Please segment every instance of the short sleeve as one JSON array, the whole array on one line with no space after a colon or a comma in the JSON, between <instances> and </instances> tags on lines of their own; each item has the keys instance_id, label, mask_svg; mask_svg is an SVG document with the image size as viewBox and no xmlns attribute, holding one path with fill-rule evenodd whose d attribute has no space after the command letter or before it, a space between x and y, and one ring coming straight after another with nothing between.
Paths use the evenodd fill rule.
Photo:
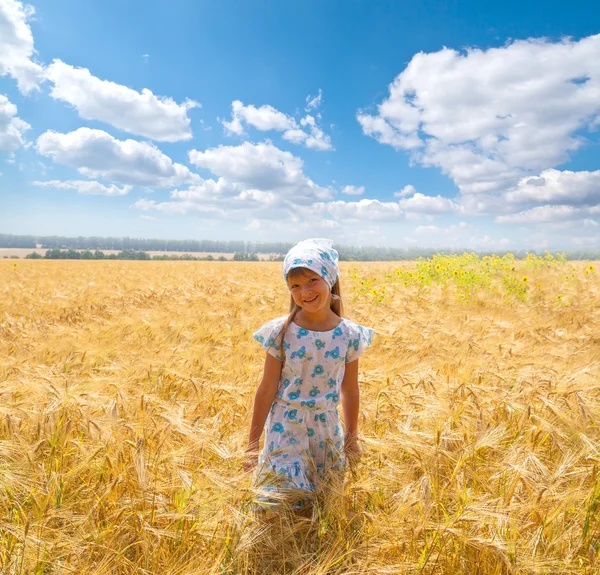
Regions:
<instances>
[{"instance_id":1,"label":"short sleeve","mask_svg":"<svg viewBox=\"0 0 600 575\"><path fill-rule=\"evenodd\" d=\"M374 333L374 330L363 326L354 324L350 330L349 337L348 348L345 359L346 363L349 363L359 358L367 347L371 346Z\"/></svg>"},{"instance_id":2,"label":"short sleeve","mask_svg":"<svg viewBox=\"0 0 600 575\"><path fill-rule=\"evenodd\" d=\"M262 348L277 359L281 361L283 360L280 350L281 340L281 333L284 321L284 320L280 318L266 323L253 333L253 338L259 342Z\"/></svg>"}]
</instances>

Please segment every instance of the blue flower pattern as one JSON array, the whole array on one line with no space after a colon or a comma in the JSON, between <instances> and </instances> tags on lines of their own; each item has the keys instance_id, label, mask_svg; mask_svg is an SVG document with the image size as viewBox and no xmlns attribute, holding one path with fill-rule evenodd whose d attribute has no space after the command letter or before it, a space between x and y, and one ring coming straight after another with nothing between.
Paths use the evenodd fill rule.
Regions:
<instances>
[{"instance_id":1,"label":"blue flower pattern","mask_svg":"<svg viewBox=\"0 0 600 575\"><path fill-rule=\"evenodd\" d=\"M319 387L315 386L310 390L309 395L311 397L316 397L320 394L320 390Z\"/></svg>"},{"instance_id":2,"label":"blue flower pattern","mask_svg":"<svg viewBox=\"0 0 600 575\"><path fill-rule=\"evenodd\" d=\"M318 375L322 375L324 372L324 368L323 366L319 364L314 367L312 375L313 378L317 376ZM314 397L312 394L310 395Z\"/></svg>"},{"instance_id":3,"label":"blue flower pattern","mask_svg":"<svg viewBox=\"0 0 600 575\"><path fill-rule=\"evenodd\" d=\"M340 358L340 353L339 346L336 346L334 349L326 352L324 357L327 358L331 357L332 359L336 359L336 360Z\"/></svg>"},{"instance_id":4,"label":"blue flower pattern","mask_svg":"<svg viewBox=\"0 0 600 575\"><path fill-rule=\"evenodd\" d=\"M305 357L306 353L306 349L303 345L300 349L293 352L290 354L291 359L297 358L301 359Z\"/></svg>"},{"instance_id":5,"label":"blue flower pattern","mask_svg":"<svg viewBox=\"0 0 600 575\"><path fill-rule=\"evenodd\" d=\"M328 470L343 470L345 465L342 431L337 406L340 401L340 389L345 370L345 364L357 359L371 343L373 331L343 319L335 329L324 332L316 332L305 329L292 322L287 329L283 343L285 354L276 398L269 412L266 428L265 446L261 452L254 480L266 480L267 489L277 490L279 485L294 489L314 489L318 478ZM281 331L286 318L279 318L262 326L254 335L265 351L280 360ZM283 480L272 484L262 474L273 472L282 476Z\"/></svg>"}]
</instances>

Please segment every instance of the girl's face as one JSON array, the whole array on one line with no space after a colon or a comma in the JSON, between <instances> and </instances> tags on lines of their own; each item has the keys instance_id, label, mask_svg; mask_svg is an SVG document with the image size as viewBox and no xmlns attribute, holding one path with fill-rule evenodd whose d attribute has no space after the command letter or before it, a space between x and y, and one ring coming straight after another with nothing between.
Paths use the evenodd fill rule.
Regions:
<instances>
[{"instance_id":1,"label":"girl's face","mask_svg":"<svg viewBox=\"0 0 600 575\"><path fill-rule=\"evenodd\" d=\"M308 312L316 312L324 308L330 306L330 288L326 281L319 275L311 270L302 268L302 273L293 274L293 269L288 277L287 282L294 302Z\"/></svg>"}]
</instances>

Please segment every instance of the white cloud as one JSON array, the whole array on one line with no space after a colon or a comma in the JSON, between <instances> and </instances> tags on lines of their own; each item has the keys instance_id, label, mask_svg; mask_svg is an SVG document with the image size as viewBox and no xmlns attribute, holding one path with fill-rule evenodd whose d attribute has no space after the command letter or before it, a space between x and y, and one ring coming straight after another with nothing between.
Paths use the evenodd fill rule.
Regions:
<instances>
[{"instance_id":1,"label":"white cloud","mask_svg":"<svg viewBox=\"0 0 600 575\"><path fill-rule=\"evenodd\" d=\"M394 197L406 197L416 194L416 189L411 184L407 185L401 190L394 193Z\"/></svg>"},{"instance_id":2,"label":"white cloud","mask_svg":"<svg viewBox=\"0 0 600 575\"><path fill-rule=\"evenodd\" d=\"M433 233L437 233L441 229L437 226L433 225L429 225L427 226L418 226L415 230L416 233L428 233L426 234Z\"/></svg>"},{"instance_id":3,"label":"white cloud","mask_svg":"<svg viewBox=\"0 0 600 575\"><path fill-rule=\"evenodd\" d=\"M317 124L315 119L313 116L307 115L300 122L301 126L308 127L310 131L310 135L306 138L305 143L306 147L322 151L333 150L333 147L329 136L325 134Z\"/></svg>"},{"instance_id":4,"label":"white cloud","mask_svg":"<svg viewBox=\"0 0 600 575\"><path fill-rule=\"evenodd\" d=\"M53 84L50 95L55 99L63 101L74 107L82 118L90 120L99 120L127 132L159 141L172 142L192 139L190 120L186 113L200 104L189 100L179 105L170 98L155 96L149 89L143 89L141 93L122 85L95 77L85 68L75 68L57 59L46 69L46 76Z\"/></svg>"},{"instance_id":5,"label":"white cloud","mask_svg":"<svg viewBox=\"0 0 600 575\"><path fill-rule=\"evenodd\" d=\"M311 207L310 212L323 215L329 215L338 220L363 221L391 221L400 219L404 213L397 202L382 202L378 200L365 198L355 202L336 201L328 202L320 202L315 204Z\"/></svg>"},{"instance_id":6,"label":"white cloud","mask_svg":"<svg viewBox=\"0 0 600 575\"><path fill-rule=\"evenodd\" d=\"M319 88L317 96L313 97L307 96L306 100L306 104L305 111L309 112L309 111L313 109L317 109L321 106L322 102L322 92L321 88Z\"/></svg>"},{"instance_id":7,"label":"white cloud","mask_svg":"<svg viewBox=\"0 0 600 575\"><path fill-rule=\"evenodd\" d=\"M399 206L406 211L430 214L437 214L458 211L459 209L459 205L451 199L440 196L429 196L419 193L415 193L412 197L399 199Z\"/></svg>"},{"instance_id":8,"label":"white cloud","mask_svg":"<svg viewBox=\"0 0 600 575\"><path fill-rule=\"evenodd\" d=\"M361 195L363 194L365 190L364 186L359 187L351 185L347 185L341 190L343 194L352 195Z\"/></svg>"},{"instance_id":9,"label":"white cloud","mask_svg":"<svg viewBox=\"0 0 600 575\"><path fill-rule=\"evenodd\" d=\"M390 145L396 149L402 149L409 150L421 147L422 143L418 135L404 135L397 132L393 127L388 124L384 118L370 115L359 112L357 115L357 119L361 125L364 134L374 137L380 143Z\"/></svg>"},{"instance_id":10,"label":"white cloud","mask_svg":"<svg viewBox=\"0 0 600 575\"><path fill-rule=\"evenodd\" d=\"M0 0L0 76L11 76L16 80L19 89L24 95L37 88L42 78L43 67L31 60L35 53L33 36L27 21L32 18L35 11L33 7L14 0Z\"/></svg>"},{"instance_id":11,"label":"white cloud","mask_svg":"<svg viewBox=\"0 0 600 575\"><path fill-rule=\"evenodd\" d=\"M222 121L227 132L239 135L243 134L243 122L253 126L262 131L267 131L271 130L282 131L288 130L294 128L296 124L295 120L269 105L264 105L258 108L252 105L245 106L241 101L237 100L232 103L232 122Z\"/></svg>"},{"instance_id":12,"label":"white cloud","mask_svg":"<svg viewBox=\"0 0 600 575\"><path fill-rule=\"evenodd\" d=\"M591 203L600 203L600 170L592 172L586 171L575 172L571 171L561 171L554 169L544 170L538 177L527 177L520 180L515 189L506 194L506 200L511 203L522 204L532 203L537 204L557 204L580 205Z\"/></svg>"},{"instance_id":13,"label":"white cloud","mask_svg":"<svg viewBox=\"0 0 600 575\"><path fill-rule=\"evenodd\" d=\"M300 120L300 127L293 117L289 116L269 105L265 105L258 107L251 105L246 106L240 100L235 100L232 104L232 117L231 121L221 120L226 133L241 136L245 134L244 125L249 125L261 131L276 131L283 132L282 137L295 144L304 144L306 147L322 151L333 149L331 144L330 137L323 132L313 116L308 115ZM307 131L301 129L306 127Z\"/></svg>"},{"instance_id":14,"label":"white cloud","mask_svg":"<svg viewBox=\"0 0 600 575\"><path fill-rule=\"evenodd\" d=\"M6 96L0 94L0 153L12 153L25 144L24 136L24 132L30 129L30 124L17 117L17 107L9 101Z\"/></svg>"},{"instance_id":15,"label":"white cloud","mask_svg":"<svg viewBox=\"0 0 600 575\"><path fill-rule=\"evenodd\" d=\"M330 199L334 193L331 188L319 186L304 174L302 160L268 142L257 144L246 142L238 146L221 146L203 151L193 150L189 153L190 163L213 172L217 179L201 179L185 189L177 189L171 192L169 201L161 202L145 199L136 202L133 207L147 211L153 210L171 214L194 214L205 217L212 216L234 220L279 220L288 222L299 215L301 209L308 210L317 201Z\"/></svg>"},{"instance_id":16,"label":"white cloud","mask_svg":"<svg viewBox=\"0 0 600 575\"><path fill-rule=\"evenodd\" d=\"M33 181L32 184L39 187L47 187L65 190L74 190L78 193L85 195L122 196L127 194L132 190L132 186L127 185L120 188L115 185L106 186L96 181L74 180L62 181L53 180L49 181Z\"/></svg>"},{"instance_id":17,"label":"white cloud","mask_svg":"<svg viewBox=\"0 0 600 575\"><path fill-rule=\"evenodd\" d=\"M207 205L189 201L169 202L171 201L162 202L158 202L154 200L140 199L133 203L130 207L144 211L158 211L162 213L175 216L179 215L198 214L208 217L216 217L222 219L228 215L224 210L212 205Z\"/></svg>"},{"instance_id":18,"label":"white cloud","mask_svg":"<svg viewBox=\"0 0 600 575\"><path fill-rule=\"evenodd\" d=\"M317 185L303 173L303 163L301 159L281 150L269 142L255 144L245 142L238 146L221 146L203 151L192 150L189 154L190 162L198 167L207 169L224 180L229 185L237 185L246 190L252 189L273 192L280 196L286 197L299 204L306 204L318 199L326 199L332 196L331 190Z\"/></svg>"},{"instance_id":19,"label":"white cloud","mask_svg":"<svg viewBox=\"0 0 600 575\"><path fill-rule=\"evenodd\" d=\"M291 142L296 144L300 144L304 142L307 138L308 134L301 129L296 127L297 128L290 129L285 131L282 137L287 140Z\"/></svg>"},{"instance_id":20,"label":"white cloud","mask_svg":"<svg viewBox=\"0 0 600 575\"><path fill-rule=\"evenodd\" d=\"M540 206L514 214L495 217L495 221L499 223L520 223L524 224L531 223L540 223L574 219L574 218L579 217L584 213L581 209L566 205L547 205Z\"/></svg>"},{"instance_id":21,"label":"white cloud","mask_svg":"<svg viewBox=\"0 0 600 575\"><path fill-rule=\"evenodd\" d=\"M153 145L128 139L123 141L116 139L104 131L80 127L78 130L65 134L52 131L47 131L38 138L36 148L40 155L51 158L54 162L75 168L82 174L91 178L100 178L121 184L154 187L172 187L177 185L198 183L203 181L197 174L193 174L187 167L174 162Z\"/></svg>"},{"instance_id":22,"label":"white cloud","mask_svg":"<svg viewBox=\"0 0 600 575\"><path fill-rule=\"evenodd\" d=\"M357 117L365 133L398 149L409 150L413 160L427 166L437 166L457 184L462 194L495 194L510 191L520 179L565 162L582 143L577 131L593 124L600 111L600 34L576 41L567 39L557 42L541 39L517 41L502 47L485 50L471 49L461 52L445 48L439 52L417 54L390 85L388 98L378 105L375 116L360 111Z\"/></svg>"},{"instance_id":23,"label":"white cloud","mask_svg":"<svg viewBox=\"0 0 600 575\"><path fill-rule=\"evenodd\" d=\"M457 224L452 224L444 228L439 227L435 225L418 226L415 230L416 233L428 233L426 234L437 233L444 234L457 233L470 227L466 223L461 221Z\"/></svg>"}]
</instances>

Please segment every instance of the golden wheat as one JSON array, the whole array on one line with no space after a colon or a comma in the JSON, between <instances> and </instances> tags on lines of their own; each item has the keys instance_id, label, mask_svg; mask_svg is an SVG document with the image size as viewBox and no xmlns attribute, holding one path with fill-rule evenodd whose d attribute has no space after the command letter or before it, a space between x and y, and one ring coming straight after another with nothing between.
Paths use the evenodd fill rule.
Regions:
<instances>
[{"instance_id":1,"label":"golden wheat","mask_svg":"<svg viewBox=\"0 0 600 575\"><path fill-rule=\"evenodd\" d=\"M319 498L312 518L283 513L262 518L251 515L250 477L241 470L254 390L260 378L263 356L250 333L264 322L285 312L288 297L278 263L0 261L0 572L8 574L187 574L287 573L297 575L369 573L475 574L597 573L600 544L600 338L599 277L587 263L559 264L530 270L517 261L514 273L527 278L527 298L484 288L464 298L450 283L404 283L415 263L343 264L342 293L350 319L377 329L375 344L361 359L361 432L364 457L342 492Z\"/></svg>"}]
</instances>

